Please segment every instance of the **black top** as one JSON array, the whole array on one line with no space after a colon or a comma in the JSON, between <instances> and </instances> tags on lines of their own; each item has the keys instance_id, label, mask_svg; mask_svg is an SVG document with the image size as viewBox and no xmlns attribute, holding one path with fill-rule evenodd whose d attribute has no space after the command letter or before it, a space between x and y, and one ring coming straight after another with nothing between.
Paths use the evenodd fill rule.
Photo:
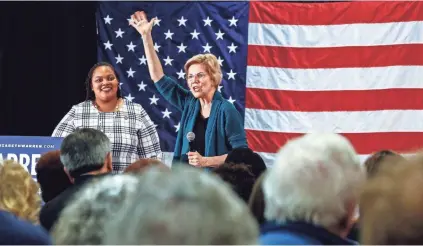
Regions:
<instances>
[{"instance_id":1,"label":"black top","mask_svg":"<svg viewBox=\"0 0 423 246\"><path fill-rule=\"evenodd\" d=\"M53 226L57 221L60 214L73 198L74 194L75 194L86 184L91 181L95 178L100 178L111 174L100 174L98 175L85 175L78 177L74 179L74 184L65 190L56 197L45 204L42 208L39 215L40 221L40 225L46 229L47 231L51 232Z\"/></svg>"},{"instance_id":2,"label":"black top","mask_svg":"<svg viewBox=\"0 0 423 246\"><path fill-rule=\"evenodd\" d=\"M358 222L356 222L351 229L347 237L348 239L356 241L359 241L359 234L360 230L359 229Z\"/></svg>"},{"instance_id":3,"label":"black top","mask_svg":"<svg viewBox=\"0 0 423 246\"><path fill-rule=\"evenodd\" d=\"M192 144L193 149L197 151L200 155L204 156L205 148L205 136L208 120L208 118L205 118L199 113L196 120L193 130L194 135L195 133L195 138Z\"/></svg>"}]
</instances>

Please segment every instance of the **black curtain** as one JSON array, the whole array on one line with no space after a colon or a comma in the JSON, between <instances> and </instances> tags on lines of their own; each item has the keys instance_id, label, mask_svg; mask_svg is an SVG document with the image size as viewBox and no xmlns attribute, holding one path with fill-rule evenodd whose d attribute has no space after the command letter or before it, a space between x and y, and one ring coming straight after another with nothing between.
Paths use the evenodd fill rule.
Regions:
<instances>
[{"instance_id":1,"label":"black curtain","mask_svg":"<svg viewBox=\"0 0 423 246\"><path fill-rule=\"evenodd\" d=\"M96 2L59 2L0 2L0 105L1 109L0 128L0 135L50 136L56 125L74 104L81 102L85 99L84 81L90 68L97 61L96 30L95 16Z\"/></svg>"}]
</instances>

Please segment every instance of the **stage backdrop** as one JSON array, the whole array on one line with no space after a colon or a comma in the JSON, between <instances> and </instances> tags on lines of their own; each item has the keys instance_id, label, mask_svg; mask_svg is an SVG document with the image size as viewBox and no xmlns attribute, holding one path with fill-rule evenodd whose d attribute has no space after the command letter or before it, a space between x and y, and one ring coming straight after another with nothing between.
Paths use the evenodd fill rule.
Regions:
<instances>
[{"instance_id":1,"label":"stage backdrop","mask_svg":"<svg viewBox=\"0 0 423 246\"><path fill-rule=\"evenodd\" d=\"M2 94L0 100L2 120L0 122L0 135L31 136L50 136L56 126L72 105L80 102L85 99L85 80L90 69L96 62L96 35L95 14L97 1L0 1L0 90Z\"/></svg>"},{"instance_id":2,"label":"stage backdrop","mask_svg":"<svg viewBox=\"0 0 423 246\"><path fill-rule=\"evenodd\" d=\"M184 65L188 58L199 53L212 53L218 57L223 73L223 83L218 89L242 114L250 148L262 155L269 166L277 150L290 139L312 131L341 133L349 139L363 159L373 152L383 149L408 152L422 147L423 143L423 75L423 7L423 2L354 2L316 3L264 2L109 2L100 2L96 15L98 31L98 60L112 63L120 76L121 87L125 98L141 104L149 114L157 126L163 150L171 155L173 150L181 114L158 93L150 79L141 37L128 23L131 14L139 10L147 11L148 18L159 17L153 29L154 44L166 73L186 87Z\"/></svg>"}]
</instances>

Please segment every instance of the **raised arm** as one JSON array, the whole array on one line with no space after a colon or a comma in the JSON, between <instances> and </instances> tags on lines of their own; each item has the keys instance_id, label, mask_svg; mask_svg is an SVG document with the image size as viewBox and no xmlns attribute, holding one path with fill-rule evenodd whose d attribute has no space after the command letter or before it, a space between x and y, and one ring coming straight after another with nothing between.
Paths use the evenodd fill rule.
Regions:
<instances>
[{"instance_id":1,"label":"raised arm","mask_svg":"<svg viewBox=\"0 0 423 246\"><path fill-rule=\"evenodd\" d=\"M153 18L148 22L146 14L142 11L138 11L131 16L131 25L141 34L144 46L145 53L147 60L150 76L161 95L168 101L177 108L182 111L185 105L187 97L190 95L190 92L184 88L171 78L164 75L163 68L161 64L157 54L154 48L153 41L151 33L156 18Z\"/></svg>"},{"instance_id":2,"label":"raised arm","mask_svg":"<svg viewBox=\"0 0 423 246\"><path fill-rule=\"evenodd\" d=\"M158 82L164 75L163 69L157 54L155 50L151 33L152 27L153 29L154 22L157 18L153 18L148 22L146 14L142 11L139 11L131 16L130 24L141 34L143 42L144 48L149 70L150 76L154 83Z\"/></svg>"}]
</instances>

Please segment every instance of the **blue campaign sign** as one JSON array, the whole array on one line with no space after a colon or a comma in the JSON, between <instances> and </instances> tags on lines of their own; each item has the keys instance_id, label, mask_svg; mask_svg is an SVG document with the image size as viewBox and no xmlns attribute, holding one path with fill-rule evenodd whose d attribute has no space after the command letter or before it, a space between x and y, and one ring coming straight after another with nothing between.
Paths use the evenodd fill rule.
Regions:
<instances>
[{"instance_id":1,"label":"blue campaign sign","mask_svg":"<svg viewBox=\"0 0 423 246\"><path fill-rule=\"evenodd\" d=\"M49 151L55 150L59 150L63 138L51 137L25 136L0 136L0 163L4 160L13 160L21 164L26 167L29 173L35 178L36 173L35 170L35 166L37 162L41 155Z\"/></svg>"}]
</instances>

